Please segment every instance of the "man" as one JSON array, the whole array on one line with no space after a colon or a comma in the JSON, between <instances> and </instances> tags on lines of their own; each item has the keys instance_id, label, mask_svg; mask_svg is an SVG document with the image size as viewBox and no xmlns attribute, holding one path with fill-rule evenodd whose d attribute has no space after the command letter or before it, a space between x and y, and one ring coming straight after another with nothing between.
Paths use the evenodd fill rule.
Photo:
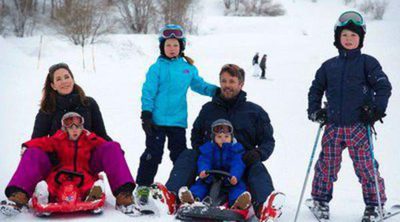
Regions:
<instances>
[{"instance_id":1,"label":"man","mask_svg":"<svg viewBox=\"0 0 400 222\"><path fill-rule=\"evenodd\" d=\"M191 139L193 150L189 150L182 153L176 162L166 186L171 191L177 193L180 187L189 185L193 181L196 170L196 165L197 151L200 146L210 139L211 133L211 125L215 120L223 118L228 120L232 123L235 130L235 137L244 147L246 151L243 156L243 160L246 165L244 179L248 186L252 197L255 210L258 217L266 217L264 210L268 207L267 200L268 196L272 193L271 198L282 199L283 195L280 193L273 192L274 189L271 177L262 162L268 159L272 153L275 145L275 141L273 137L273 130L267 113L259 106L251 102L246 101L246 92L242 91L245 74L243 69L233 64L229 64L222 67L220 74L220 89L213 98L211 102L206 103L202 108L198 116L193 125ZM280 216L279 207L275 210L276 216Z\"/></svg>"}]
</instances>

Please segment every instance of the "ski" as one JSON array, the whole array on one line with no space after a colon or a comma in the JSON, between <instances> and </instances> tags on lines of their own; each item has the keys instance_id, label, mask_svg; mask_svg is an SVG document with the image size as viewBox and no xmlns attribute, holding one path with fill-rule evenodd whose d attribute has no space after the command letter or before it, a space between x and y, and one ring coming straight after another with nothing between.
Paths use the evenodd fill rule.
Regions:
<instances>
[{"instance_id":1,"label":"ski","mask_svg":"<svg viewBox=\"0 0 400 222\"><path fill-rule=\"evenodd\" d=\"M393 205L390 209L388 213L384 216L383 220L385 220L392 217L400 214L400 205Z\"/></svg>"},{"instance_id":2,"label":"ski","mask_svg":"<svg viewBox=\"0 0 400 222\"><path fill-rule=\"evenodd\" d=\"M307 199L305 202L305 204L314 216L319 222L325 222L329 221L329 219L321 218L321 215L317 213L314 209L314 207L313 200L311 199Z\"/></svg>"}]
</instances>

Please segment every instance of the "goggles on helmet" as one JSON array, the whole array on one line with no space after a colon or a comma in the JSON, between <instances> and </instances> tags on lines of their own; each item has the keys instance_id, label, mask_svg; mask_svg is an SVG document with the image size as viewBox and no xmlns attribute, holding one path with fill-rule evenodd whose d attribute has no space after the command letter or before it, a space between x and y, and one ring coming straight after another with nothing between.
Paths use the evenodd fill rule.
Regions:
<instances>
[{"instance_id":1,"label":"goggles on helmet","mask_svg":"<svg viewBox=\"0 0 400 222\"><path fill-rule=\"evenodd\" d=\"M64 115L62 119L62 126L67 128L71 128L74 124L76 127L80 127L83 126L84 122L84 121L83 117L76 113L71 112Z\"/></svg>"},{"instance_id":2,"label":"goggles on helmet","mask_svg":"<svg viewBox=\"0 0 400 222\"><path fill-rule=\"evenodd\" d=\"M227 125L217 125L215 126L214 126L212 130L214 134L224 133L225 134L232 134L233 132L233 130L231 126Z\"/></svg>"},{"instance_id":3,"label":"goggles on helmet","mask_svg":"<svg viewBox=\"0 0 400 222\"><path fill-rule=\"evenodd\" d=\"M185 38L184 33L184 32L181 26L177 25L167 25L161 29L160 33L160 37L164 38L165 39L174 38L181 39Z\"/></svg>"},{"instance_id":4,"label":"goggles on helmet","mask_svg":"<svg viewBox=\"0 0 400 222\"><path fill-rule=\"evenodd\" d=\"M341 27L345 26L351 22L356 25L362 27L365 32L366 30L366 25L364 20L361 14L355 11L347 11L340 15L338 20L335 26L335 31L337 27Z\"/></svg>"}]
</instances>

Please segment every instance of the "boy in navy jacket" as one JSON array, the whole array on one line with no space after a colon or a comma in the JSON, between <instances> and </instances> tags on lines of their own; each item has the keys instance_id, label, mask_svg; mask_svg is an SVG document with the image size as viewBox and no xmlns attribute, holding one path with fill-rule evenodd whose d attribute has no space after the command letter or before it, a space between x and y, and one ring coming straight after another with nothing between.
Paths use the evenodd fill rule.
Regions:
<instances>
[{"instance_id":1,"label":"boy in navy jacket","mask_svg":"<svg viewBox=\"0 0 400 222\"><path fill-rule=\"evenodd\" d=\"M363 18L357 11L347 11L340 16L335 26L335 40L334 45L339 49L339 55L324 62L317 72L308 95L308 111L309 119L326 126L322 140L322 150L316 164L312 190L312 196L315 210L321 213L322 218L329 219L329 202L332 198L333 186L340 168L342 151L347 147L357 176L361 184L364 201L366 205L364 216L367 221L378 216L378 210L386 201L384 181L376 169L381 205L379 207L377 189L375 184L374 161L371 153L367 130L367 126L372 127L375 122L382 119L386 115L385 112L391 92L391 85L380 64L374 57L361 53L366 27ZM327 99L327 108L321 108L321 101L324 93Z\"/></svg>"}]
</instances>

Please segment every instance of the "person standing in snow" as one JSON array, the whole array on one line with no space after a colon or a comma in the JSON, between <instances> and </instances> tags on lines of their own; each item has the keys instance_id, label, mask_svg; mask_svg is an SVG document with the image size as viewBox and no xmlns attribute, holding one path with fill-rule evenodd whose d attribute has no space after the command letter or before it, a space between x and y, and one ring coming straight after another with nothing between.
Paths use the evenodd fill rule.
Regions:
<instances>
[{"instance_id":1,"label":"person standing in snow","mask_svg":"<svg viewBox=\"0 0 400 222\"><path fill-rule=\"evenodd\" d=\"M89 162L92 172L97 173L104 171L107 172L115 168L119 169L121 177L117 180L111 179L110 182L111 189L116 199L117 205L130 205L134 203L133 197L132 193L135 187L135 183L129 169L122 150L119 143L111 141L111 138L107 135L99 107L94 99L86 96L82 88L76 83L72 72L67 64L63 63L58 63L50 67L43 89L43 94L39 111L36 116L33 133L31 138L50 137L54 135L58 130L62 128L62 118L64 114L72 111L77 113L85 119L83 127L108 141L96 147ZM47 177L52 168L56 166L61 162L54 152L46 152L38 148L32 147L29 149L22 149L22 156L16 172L12 178L6 189L6 195L9 199L14 200L14 205L21 206L30 198L37 183ZM129 213L124 209L120 209L125 213ZM21 177L19 171L24 171ZM30 176L25 176L29 172Z\"/></svg>"},{"instance_id":2,"label":"person standing in snow","mask_svg":"<svg viewBox=\"0 0 400 222\"><path fill-rule=\"evenodd\" d=\"M244 149L242 145L236 141L234 137L232 124L227 119L218 119L211 124L211 140L199 147L199 156L197 162L199 179L196 180L195 184L190 187L190 190L185 186L179 189L179 196L181 203L187 203L192 204L195 202L195 198L201 201L209 194L212 179L208 177L206 170L222 170L230 173L231 177L228 181L231 185L231 186L227 188L229 193L229 205L233 209L247 209L251 204L251 197L250 193L246 191L246 184L242 178L246 166L242 159Z\"/></svg>"},{"instance_id":3,"label":"person standing in snow","mask_svg":"<svg viewBox=\"0 0 400 222\"><path fill-rule=\"evenodd\" d=\"M186 39L182 26L170 24L163 27L160 32L159 41L160 55L157 60L149 69L146 75L146 79L142 88L142 111L141 116L143 129L146 135L146 148L140 158L140 163L136 180L139 186L136 191L138 202L142 209L151 208L148 204L149 196L149 187L153 182L163 155L163 149L166 137L168 137L168 148L170 152L170 159L174 163L182 151L187 149L186 142L187 114L187 102L186 97L189 86L194 91L202 95L213 96L217 90L217 86L207 83L199 76L197 68L193 64L193 60L184 54Z\"/></svg>"},{"instance_id":4,"label":"person standing in snow","mask_svg":"<svg viewBox=\"0 0 400 222\"><path fill-rule=\"evenodd\" d=\"M264 54L260 62L261 73L261 77L259 78L264 79L266 79L265 74L266 68L266 64L267 56L268 55Z\"/></svg>"},{"instance_id":5,"label":"person standing in snow","mask_svg":"<svg viewBox=\"0 0 400 222\"><path fill-rule=\"evenodd\" d=\"M334 33L335 39L334 44L339 51L339 55L324 62L317 72L310 88L308 96L308 118L323 125L326 124L322 140L322 150L315 166L315 172L311 193L315 210L321 213L323 218L329 218L329 202L332 198L333 192L333 184L337 179L337 175L340 168L342 151L347 147L354 165L356 174L362 186L362 191L365 204L364 219L368 220L378 217L379 206L374 177L374 165L370 150L370 146L367 131L367 125L373 127L374 123L386 116L385 112L391 92L392 87L378 60L369 55L360 53L363 46L366 27L364 19L357 11L347 11L340 16L335 26ZM378 171L378 181L382 208L386 200L384 182ZM327 108L321 108L321 100L325 93L327 100Z\"/></svg>"},{"instance_id":6,"label":"person standing in snow","mask_svg":"<svg viewBox=\"0 0 400 222\"><path fill-rule=\"evenodd\" d=\"M252 60L252 65L255 66L253 65L258 65L259 53L257 52L254 56Z\"/></svg>"}]
</instances>

